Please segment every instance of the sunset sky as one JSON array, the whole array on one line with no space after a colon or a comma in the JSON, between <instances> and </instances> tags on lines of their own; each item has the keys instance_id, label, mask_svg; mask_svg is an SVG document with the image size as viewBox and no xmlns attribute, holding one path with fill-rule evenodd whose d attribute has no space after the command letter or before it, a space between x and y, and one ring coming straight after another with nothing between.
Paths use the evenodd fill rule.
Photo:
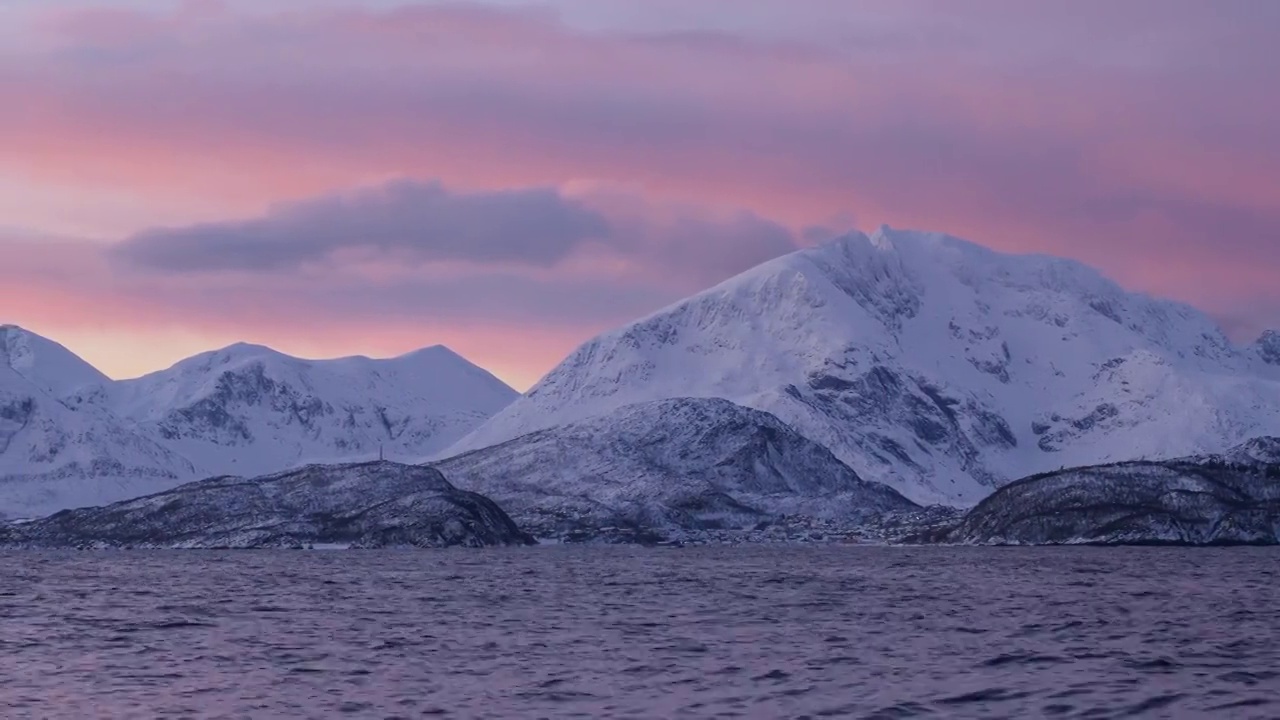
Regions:
<instances>
[{"instance_id":1,"label":"sunset sky","mask_svg":"<svg viewBox=\"0 0 1280 720\"><path fill-rule=\"evenodd\" d=\"M1280 322L1280 1L1252 0L549 0L538 2L3 0L0 4L0 318L54 338L117 378L159 369L187 355L244 339L308 357L391 355L442 342L523 390L581 341L763 261L839 231L880 225L946 231L1002 250L1052 253L1095 264L1124 285L1198 304L1242 341Z\"/></svg>"}]
</instances>

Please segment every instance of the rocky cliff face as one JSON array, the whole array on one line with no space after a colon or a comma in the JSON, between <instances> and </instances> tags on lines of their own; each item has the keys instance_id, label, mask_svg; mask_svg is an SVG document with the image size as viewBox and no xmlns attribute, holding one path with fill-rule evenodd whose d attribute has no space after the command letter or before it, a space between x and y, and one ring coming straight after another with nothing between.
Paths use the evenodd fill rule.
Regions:
<instances>
[{"instance_id":1,"label":"rocky cliff face","mask_svg":"<svg viewBox=\"0 0 1280 720\"><path fill-rule=\"evenodd\" d=\"M1269 365L1276 366L1280 366L1280 332L1272 330L1264 333L1256 342L1254 347L1258 355L1262 361Z\"/></svg>"}]
</instances>

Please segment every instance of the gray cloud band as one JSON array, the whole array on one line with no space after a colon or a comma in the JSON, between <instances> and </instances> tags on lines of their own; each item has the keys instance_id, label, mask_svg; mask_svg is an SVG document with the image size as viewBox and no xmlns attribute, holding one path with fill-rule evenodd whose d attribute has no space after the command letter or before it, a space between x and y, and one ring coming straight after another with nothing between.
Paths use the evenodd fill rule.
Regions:
<instances>
[{"instance_id":1,"label":"gray cloud band","mask_svg":"<svg viewBox=\"0 0 1280 720\"><path fill-rule=\"evenodd\" d=\"M539 188L469 193L452 192L439 183L402 180L374 188L323 197L276 208L260 218L144 231L113 246L112 256L138 268L185 273L220 271L287 272L330 259L343 250L366 251L420 263L447 261L553 267L590 242L616 255L658 265L678 263L689 276L700 281L719 279L796 248L793 236L784 226L745 212L722 220L688 212L654 221L641 212L615 217L552 189Z\"/></svg>"}]
</instances>

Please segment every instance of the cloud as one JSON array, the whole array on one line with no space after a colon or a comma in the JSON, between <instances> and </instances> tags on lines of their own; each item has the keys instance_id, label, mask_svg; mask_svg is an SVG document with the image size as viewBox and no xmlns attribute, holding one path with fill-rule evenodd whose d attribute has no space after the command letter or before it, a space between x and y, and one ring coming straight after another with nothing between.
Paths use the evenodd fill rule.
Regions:
<instances>
[{"instance_id":1,"label":"cloud","mask_svg":"<svg viewBox=\"0 0 1280 720\"><path fill-rule=\"evenodd\" d=\"M591 267L537 268L431 265L388 273L356 271L341 264L319 264L287 272L177 273L146 268L125 269L103 243L26 236L0 238L0 322L15 322L63 341L114 377L129 377L157 369L195 352L247 339L310 357L333 357L357 353L385 357L442 342L520 387L527 387L584 338L669 303L687 292L688 281L674 287L649 275Z\"/></svg>"},{"instance_id":2,"label":"cloud","mask_svg":"<svg viewBox=\"0 0 1280 720\"><path fill-rule=\"evenodd\" d=\"M399 181L377 187L283 205L256 219L147 230L127 239L112 250L120 258L151 269L185 272L228 270L267 272L294 270L306 264L325 260L344 250L367 250L420 262L462 260L486 263L503 261L542 266L553 266L586 241L606 238L611 229L601 215L551 189L510 190L479 193L453 193L438 183Z\"/></svg>"},{"instance_id":3,"label":"cloud","mask_svg":"<svg viewBox=\"0 0 1280 720\"><path fill-rule=\"evenodd\" d=\"M582 177L629 183L669 200L744 208L799 225L848 211L901 225L949 226L961 214L989 213L1053 229L1021 199L1070 172L1074 194L1146 189L1245 206L1275 203L1280 99L1262 91L1280 61L1257 51L1276 12L1241 4L1226 13L1191 2L1129 3L940 3L751 3L744 17L792 16L782 37L770 37L766 27L695 32L585 32L556 21L552 14L457 4L414 6L385 11L320 8L308 12L199 15L110 10L111 22L72 13L59 22L50 52L0 65L0 98L17 111L0 116L0 131L20 141L8 162L37 177L94 178L142 185L159 197L174 192L214 194L243 205L311 196L376 176L439 176L455 187L557 186ZM1183 163L1214 165L1208 173L1166 171ZM942 209L938 199L962 194L978 200ZM876 42L842 42L851 34L876 35ZM926 169L935 158L948 165L940 175ZM909 182L885 183L885 176L909 173ZM1188 67L1188 58L1211 57L1214 63Z\"/></svg>"},{"instance_id":4,"label":"cloud","mask_svg":"<svg viewBox=\"0 0 1280 720\"><path fill-rule=\"evenodd\" d=\"M745 211L716 215L691 207L665 207L612 191L595 190L573 197L551 188L466 192L449 191L439 182L397 180L378 186L281 205L259 218L145 230L111 247L109 254L135 268L183 273L234 271L275 274L296 272L310 265L358 260L391 260L412 266L458 261L486 267L521 266L552 269L584 251L651 269L661 275L686 277L685 289L696 289L698 283L717 281L797 248L792 232L782 225Z\"/></svg>"},{"instance_id":5,"label":"cloud","mask_svg":"<svg viewBox=\"0 0 1280 720\"><path fill-rule=\"evenodd\" d=\"M641 196L606 187L595 187L577 196L608 219L611 230L608 244L613 252L650 267L661 276L682 278L684 287L698 289L799 248L797 234L783 224L748 211L711 212L704 208L685 204L655 203L644 200Z\"/></svg>"},{"instance_id":6,"label":"cloud","mask_svg":"<svg viewBox=\"0 0 1280 720\"><path fill-rule=\"evenodd\" d=\"M290 204L256 219L149 230L116 243L57 238L13 230L0 237L0 306L18 314L5 319L38 327L67 327L78 336L104 326L147 336L164 327L174 339L147 339L147 346L189 348L191 333L234 339L236 334L275 344L271 337L287 338L300 353L345 354L354 342L372 353L410 350L413 343L446 342L460 351L482 346L476 360L504 369L505 377L525 386L586 336L619 325L796 247L788 228L748 212L712 213L695 207L655 204L614 189L592 188L571 193L549 189L457 193L436 182L399 181ZM494 338L504 332L511 342L503 348ZM391 334L397 342L367 345ZM131 365L116 374L137 374Z\"/></svg>"}]
</instances>

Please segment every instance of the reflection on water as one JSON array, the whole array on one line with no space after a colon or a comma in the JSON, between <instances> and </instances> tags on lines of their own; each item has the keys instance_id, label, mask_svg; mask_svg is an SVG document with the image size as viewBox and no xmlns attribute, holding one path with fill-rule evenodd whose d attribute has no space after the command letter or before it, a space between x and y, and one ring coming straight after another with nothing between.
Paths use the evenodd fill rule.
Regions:
<instances>
[{"instance_id":1,"label":"reflection on water","mask_svg":"<svg viewBox=\"0 0 1280 720\"><path fill-rule=\"evenodd\" d=\"M736 547L669 549L556 547L485 551L9 553L0 555L0 696L6 717L479 717L876 717L1280 717L1279 551L1263 549L998 549L845 547Z\"/></svg>"}]
</instances>

